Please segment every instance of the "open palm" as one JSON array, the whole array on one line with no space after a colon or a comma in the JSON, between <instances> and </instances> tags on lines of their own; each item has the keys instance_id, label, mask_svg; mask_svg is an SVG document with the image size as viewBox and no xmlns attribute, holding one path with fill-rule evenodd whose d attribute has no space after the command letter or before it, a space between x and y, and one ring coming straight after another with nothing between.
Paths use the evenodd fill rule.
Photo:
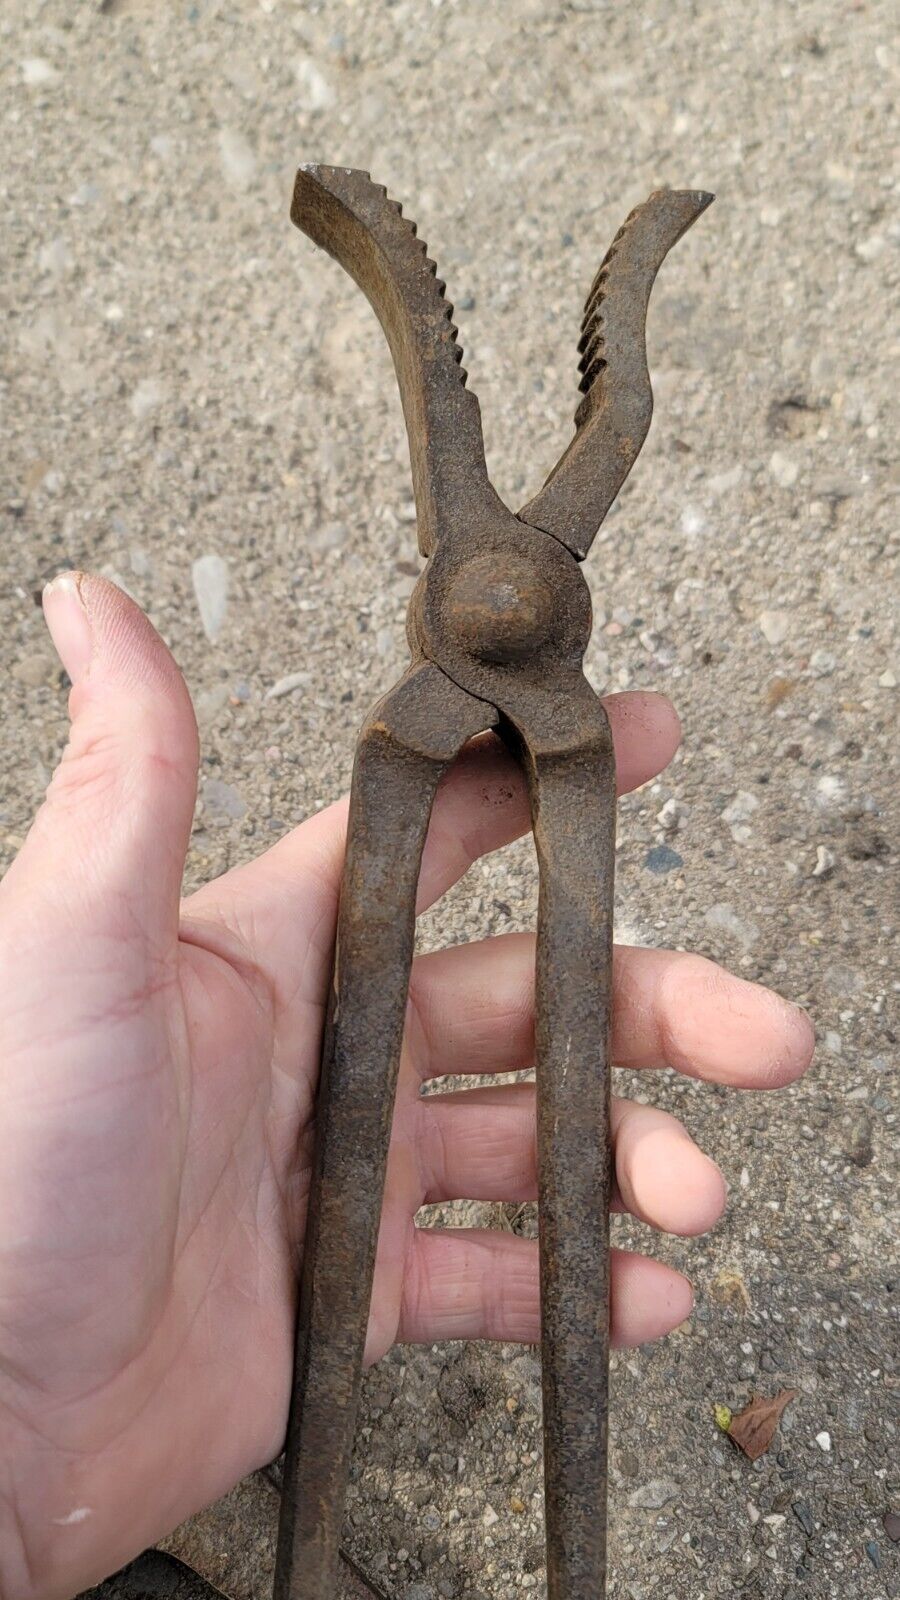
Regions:
<instances>
[{"instance_id":1,"label":"open palm","mask_svg":"<svg viewBox=\"0 0 900 1600\"><path fill-rule=\"evenodd\" d=\"M233 871L178 906L199 765L196 726L184 682L153 627L121 592L101 579L66 576L48 590L45 613L73 685L71 742L22 852L0 887L0 1594L6 1600L67 1597L115 1568L280 1450L287 1419L297 1267L302 1248L319 1048L329 977L346 816L343 801L312 818L252 864ZM421 1204L455 1198L522 1201L536 1194L533 1091L527 1083L422 1097L423 1081L444 1075L511 1071L531 1064L533 940L515 934L418 958L414 970L370 1320L368 1358L377 1359L394 1341L464 1337L535 1340L539 1329L536 1246L510 1234L415 1228ZM613 1054L621 1066L674 1068L734 1085L774 1087L805 1069L812 1035L803 1012L695 957L643 950L617 951ZM690 1234L712 1225L725 1202L722 1178L677 1122L653 1108L620 1102L614 1108L618 1203L658 1228ZM475 860L528 828L525 792L499 743L489 736L469 746L439 792L420 880L421 905L438 898ZM641 1342L674 1327L691 1309L690 1285L662 1264L617 1252L613 1266L613 1334L618 1342ZM661 696L621 695L608 702L622 788L644 781L665 766L678 741L677 719Z\"/></svg>"}]
</instances>

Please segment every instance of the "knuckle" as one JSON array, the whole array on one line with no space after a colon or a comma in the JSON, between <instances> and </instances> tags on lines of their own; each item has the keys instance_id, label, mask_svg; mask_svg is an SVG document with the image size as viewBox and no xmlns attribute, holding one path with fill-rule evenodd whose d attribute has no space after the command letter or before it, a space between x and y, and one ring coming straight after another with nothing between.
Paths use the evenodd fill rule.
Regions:
<instances>
[{"instance_id":1,"label":"knuckle","mask_svg":"<svg viewBox=\"0 0 900 1600\"><path fill-rule=\"evenodd\" d=\"M118 755L119 741L115 733L106 728L99 727L75 731L53 776L47 792L47 802L53 807L67 808L87 802L107 806L114 798L118 785Z\"/></svg>"},{"instance_id":2,"label":"knuckle","mask_svg":"<svg viewBox=\"0 0 900 1600\"><path fill-rule=\"evenodd\" d=\"M711 1000L718 1001L722 999L729 980L714 964L702 956L689 954L667 968L661 976L657 995L656 1018L662 1058L678 1071L691 1071L696 1050L698 1014Z\"/></svg>"}]
</instances>

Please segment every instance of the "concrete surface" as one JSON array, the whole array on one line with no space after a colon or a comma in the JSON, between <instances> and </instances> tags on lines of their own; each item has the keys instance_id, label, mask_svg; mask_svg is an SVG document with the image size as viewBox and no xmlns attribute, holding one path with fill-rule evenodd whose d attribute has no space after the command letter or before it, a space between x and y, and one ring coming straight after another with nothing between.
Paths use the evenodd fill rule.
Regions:
<instances>
[{"instance_id":1,"label":"concrete surface","mask_svg":"<svg viewBox=\"0 0 900 1600\"><path fill-rule=\"evenodd\" d=\"M610 237L633 204L660 182L713 188L719 201L668 262L654 296L650 334L658 412L649 442L588 563L598 616L588 665L597 687L651 686L671 692L685 720L684 750L664 778L622 803L618 903L622 932L639 941L696 947L808 1004L820 1034L809 1079L777 1097L742 1097L669 1077L641 1078L634 1091L676 1111L722 1163L732 1189L727 1218L707 1240L653 1245L692 1274L699 1294L692 1322L666 1343L615 1361L611 1594L618 1600L900 1595L900 1556L881 1519L899 1501L896 1166L890 1011L897 670L891 619L896 242L890 155L897 74L888 3L847 0L619 4L597 0L291 3L287 1L6 0L0 19L4 312L1 846L13 855L65 739L64 687L31 595L51 569L79 563L118 577L146 608L184 666L202 718L204 783L188 873L191 885L250 855L346 785L356 723L404 660L403 611L417 565L403 427L386 349L363 298L286 220L292 169L303 158L367 166L407 203L450 284L498 487L524 499L567 437L575 396L575 337L583 295ZM397 1351L370 1375L346 1540L393 1600L506 1600L542 1592L537 1362L532 1351L448 1347ZM171 1544L235 1596L264 1595L274 1496L247 1487ZM477 868L426 928L430 942L528 923L535 893L531 851L523 845ZM797 1386L774 1450L751 1467L716 1430L711 1406ZM659 816L670 798L686 808L675 832ZM292 673L298 686L272 699L266 691ZM618 1236L646 1246L641 1228L620 1224Z\"/></svg>"}]
</instances>

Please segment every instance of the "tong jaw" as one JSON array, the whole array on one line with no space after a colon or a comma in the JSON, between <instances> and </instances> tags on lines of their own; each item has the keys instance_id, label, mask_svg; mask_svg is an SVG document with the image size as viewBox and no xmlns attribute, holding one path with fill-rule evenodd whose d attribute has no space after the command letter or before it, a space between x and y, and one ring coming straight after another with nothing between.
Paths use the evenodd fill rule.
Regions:
<instances>
[{"instance_id":1,"label":"tong jaw","mask_svg":"<svg viewBox=\"0 0 900 1600\"><path fill-rule=\"evenodd\" d=\"M579 344L582 399L575 414L576 434L539 493L519 513L522 520L553 535L582 560L642 448L652 418L653 400L646 355L646 315L651 290L664 257L715 198L708 192L657 190L627 218L603 260L586 301Z\"/></svg>"},{"instance_id":2,"label":"tong jaw","mask_svg":"<svg viewBox=\"0 0 900 1600\"><path fill-rule=\"evenodd\" d=\"M304 165L297 171L291 213L292 222L335 258L368 297L384 330L394 362L408 432L421 554L431 556L439 538L461 537L477 521L509 515L490 483L485 462L480 407L474 392L468 389L451 305L414 222L404 217L401 206L365 173L350 168Z\"/></svg>"}]
</instances>

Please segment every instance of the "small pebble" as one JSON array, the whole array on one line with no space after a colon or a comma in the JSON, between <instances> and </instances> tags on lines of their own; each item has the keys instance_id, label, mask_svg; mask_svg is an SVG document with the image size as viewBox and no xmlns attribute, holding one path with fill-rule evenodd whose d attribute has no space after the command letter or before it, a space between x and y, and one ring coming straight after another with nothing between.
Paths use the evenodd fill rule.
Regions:
<instances>
[{"instance_id":1,"label":"small pebble","mask_svg":"<svg viewBox=\"0 0 900 1600\"><path fill-rule=\"evenodd\" d=\"M713 475L707 479L706 488L713 496L717 497L730 491L739 485L743 476L744 469L742 463L738 463L726 472Z\"/></svg>"},{"instance_id":2,"label":"small pebble","mask_svg":"<svg viewBox=\"0 0 900 1600\"><path fill-rule=\"evenodd\" d=\"M682 802L675 797L670 797L663 805L657 815L657 820L666 831L677 831L683 826L689 815L689 808Z\"/></svg>"},{"instance_id":3,"label":"small pebble","mask_svg":"<svg viewBox=\"0 0 900 1600\"><path fill-rule=\"evenodd\" d=\"M883 1525L885 1533L892 1542L896 1542L900 1541L900 1513L890 1510L883 1515Z\"/></svg>"},{"instance_id":4,"label":"small pebble","mask_svg":"<svg viewBox=\"0 0 900 1600\"><path fill-rule=\"evenodd\" d=\"M874 1131L872 1121L866 1113L862 1113L851 1124L845 1148L849 1159L858 1167L870 1166L874 1156L873 1137Z\"/></svg>"},{"instance_id":5,"label":"small pebble","mask_svg":"<svg viewBox=\"0 0 900 1600\"><path fill-rule=\"evenodd\" d=\"M707 925L727 933L747 950L759 939L759 927L750 918L741 918L733 907L727 903L715 903L706 910L704 917Z\"/></svg>"},{"instance_id":6,"label":"small pebble","mask_svg":"<svg viewBox=\"0 0 900 1600\"><path fill-rule=\"evenodd\" d=\"M134 576L140 578L151 577L153 570L151 558L148 552L140 546L131 546L128 552L129 565Z\"/></svg>"},{"instance_id":7,"label":"small pebble","mask_svg":"<svg viewBox=\"0 0 900 1600\"><path fill-rule=\"evenodd\" d=\"M222 627L226 618L229 583L229 573L226 561L218 555L212 554L197 558L192 565L192 581L203 628L208 640L214 642Z\"/></svg>"},{"instance_id":8,"label":"small pebble","mask_svg":"<svg viewBox=\"0 0 900 1600\"><path fill-rule=\"evenodd\" d=\"M69 203L74 206L81 207L86 207L94 204L102 198L103 191L97 183L85 182L77 187L69 197Z\"/></svg>"},{"instance_id":9,"label":"small pebble","mask_svg":"<svg viewBox=\"0 0 900 1600\"><path fill-rule=\"evenodd\" d=\"M777 646L783 643L787 639L790 629L790 617L786 612L774 610L766 610L761 613L758 619L759 628L770 645Z\"/></svg>"},{"instance_id":10,"label":"small pebble","mask_svg":"<svg viewBox=\"0 0 900 1600\"><path fill-rule=\"evenodd\" d=\"M769 463L770 474L778 486L784 489L789 489L796 484L799 474L799 466L794 458L781 451L777 450L772 453Z\"/></svg>"},{"instance_id":11,"label":"small pebble","mask_svg":"<svg viewBox=\"0 0 900 1600\"><path fill-rule=\"evenodd\" d=\"M831 1448L831 1437L829 1432L824 1430L816 1435L816 1442L820 1448L825 1452L830 1452Z\"/></svg>"},{"instance_id":12,"label":"small pebble","mask_svg":"<svg viewBox=\"0 0 900 1600\"><path fill-rule=\"evenodd\" d=\"M233 820L239 820L245 816L247 809L246 803L234 787L217 778L209 778L203 784L201 794L204 816L210 821L218 825L224 825Z\"/></svg>"},{"instance_id":13,"label":"small pebble","mask_svg":"<svg viewBox=\"0 0 900 1600\"><path fill-rule=\"evenodd\" d=\"M731 826L747 823L759 806L759 800L754 794L748 791L738 791L734 798L721 813L723 820Z\"/></svg>"},{"instance_id":14,"label":"small pebble","mask_svg":"<svg viewBox=\"0 0 900 1600\"><path fill-rule=\"evenodd\" d=\"M157 378L147 378L138 383L130 398L129 407L136 420L143 421L163 404L167 396L166 386Z\"/></svg>"},{"instance_id":15,"label":"small pebble","mask_svg":"<svg viewBox=\"0 0 900 1600\"><path fill-rule=\"evenodd\" d=\"M311 57L304 55L297 59L295 66L295 74L304 107L310 111L320 111L328 109L335 102L335 93L319 67Z\"/></svg>"},{"instance_id":16,"label":"small pebble","mask_svg":"<svg viewBox=\"0 0 900 1600\"><path fill-rule=\"evenodd\" d=\"M680 520L681 531L689 538L695 537L702 533L707 527L707 519L702 510L695 506L686 506Z\"/></svg>"},{"instance_id":17,"label":"small pebble","mask_svg":"<svg viewBox=\"0 0 900 1600\"><path fill-rule=\"evenodd\" d=\"M46 271L58 276L70 269L73 263L72 253L67 242L63 237L58 235L47 242L41 249L39 253L39 265L42 271Z\"/></svg>"},{"instance_id":18,"label":"small pebble","mask_svg":"<svg viewBox=\"0 0 900 1600\"><path fill-rule=\"evenodd\" d=\"M36 653L23 656L13 664L12 673L17 680L28 687L36 688L50 681L54 671L54 663L48 655L43 653ZM59 671L59 665L56 661L56 670Z\"/></svg>"},{"instance_id":19,"label":"small pebble","mask_svg":"<svg viewBox=\"0 0 900 1600\"><path fill-rule=\"evenodd\" d=\"M247 190L256 175L257 163L255 153L246 138L237 130L226 127L219 130L218 142L221 167L227 182L237 190Z\"/></svg>"},{"instance_id":20,"label":"small pebble","mask_svg":"<svg viewBox=\"0 0 900 1600\"><path fill-rule=\"evenodd\" d=\"M22 78L25 84L29 86L44 86L56 81L59 77L59 72L50 62L43 58L33 57L22 61L20 67Z\"/></svg>"},{"instance_id":21,"label":"small pebble","mask_svg":"<svg viewBox=\"0 0 900 1600\"><path fill-rule=\"evenodd\" d=\"M266 701L279 698L309 684L311 680L311 674L307 671L299 671L286 675L275 682L266 692L264 697Z\"/></svg>"},{"instance_id":22,"label":"small pebble","mask_svg":"<svg viewBox=\"0 0 900 1600\"><path fill-rule=\"evenodd\" d=\"M824 649L817 649L812 654L809 660L809 670L815 677L826 677L833 674L837 665L837 660L834 654Z\"/></svg>"},{"instance_id":23,"label":"small pebble","mask_svg":"<svg viewBox=\"0 0 900 1600\"><path fill-rule=\"evenodd\" d=\"M866 264L870 264L879 258L888 244L885 235L874 233L867 238L856 243L854 249L856 256Z\"/></svg>"},{"instance_id":24,"label":"small pebble","mask_svg":"<svg viewBox=\"0 0 900 1600\"><path fill-rule=\"evenodd\" d=\"M629 1495L628 1505L632 1508L659 1510L679 1495L679 1485L671 1478L662 1477L650 1480L636 1489Z\"/></svg>"},{"instance_id":25,"label":"small pebble","mask_svg":"<svg viewBox=\"0 0 900 1600\"><path fill-rule=\"evenodd\" d=\"M811 875L816 878L821 878L826 876L834 870L837 858L834 853L827 847L819 845L816 851L816 861Z\"/></svg>"},{"instance_id":26,"label":"small pebble","mask_svg":"<svg viewBox=\"0 0 900 1600\"><path fill-rule=\"evenodd\" d=\"M815 795L817 803L823 808L827 808L840 805L846 796L846 785L840 777L834 774L825 774L817 780Z\"/></svg>"},{"instance_id":27,"label":"small pebble","mask_svg":"<svg viewBox=\"0 0 900 1600\"><path fill-rule=\"evenodd\" d=\"M813 1518L809 1505L803 1500L794 1501L791 1508L797 1521L807 1536L811 1536L814 1528Z\"/></svg>"},{"instance_id":28,"label":"small pebble","mask_svg":"<svg viewBox=\"0 0 900 1600\"><path fill-rule=\"evenodd\" d=\"M150 148L153 154L163 161L169 161L175 152L175 140L171 135L163 133L153 136L150 140Z\"/></svg>"}]
</instances>

